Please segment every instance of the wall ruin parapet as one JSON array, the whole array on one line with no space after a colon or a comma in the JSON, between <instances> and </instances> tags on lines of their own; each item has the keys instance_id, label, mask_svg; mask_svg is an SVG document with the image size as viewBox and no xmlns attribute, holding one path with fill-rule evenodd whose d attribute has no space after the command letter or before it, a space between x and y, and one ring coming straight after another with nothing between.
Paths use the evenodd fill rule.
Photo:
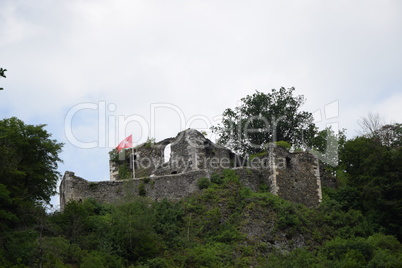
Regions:
<instances>
[{"instance_id":1,"label":"wall ruin parapet","mask_svg":"<svg viewBox=\"0 0 402 268\"><path fill-rule=\"evenodd\" d=\"M196 130L189 129L179 133L175 138L166 139L151 145L143 144L134 148L134 165L130 165L131 158L130 149L126 151L122 161L110 161L110 181L90 182L82 178L75 176L74 172L68 171L64 174L60 187L60 201L62 210L66 203L72 200L80 201L86 198L93 198L102 202L118 202L133 196L140 196L140 187L145 190L146 196L156 201L164 199L177 200L199 191L197 181L202 178L210 178L213 173L218 173L225 169L231 169L235 171L243 185L255 191L263 184L267 185L272 193L290 201L304 204L310 207L318 205L322 198L318 159L311 154L305 152L291 153L282 147L270 145L265 153L250 160L242 158L228 149L213 143ZM120 180L118 174L118 167L122 163L131 168L134 166L136 178ZM169 160L165 163L164 148L171 143L171 151ZM144 166L145 158L149 163Z\"/></svg>"}]
</instances>

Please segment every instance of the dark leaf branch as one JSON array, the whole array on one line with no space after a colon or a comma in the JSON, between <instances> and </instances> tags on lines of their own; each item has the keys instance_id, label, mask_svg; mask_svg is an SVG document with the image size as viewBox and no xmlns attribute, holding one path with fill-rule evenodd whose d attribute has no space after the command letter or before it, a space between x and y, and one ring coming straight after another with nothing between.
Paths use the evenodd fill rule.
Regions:
<instances>
[{"instance_id":1,"label":"dark leaf branch","mask_svg":"<svg viewBox=\"0 0 402 268\"><path fill-rule=\"evenodd\" d=\"M6 73L7 69L0 68L0 76L6 78L5 71ZM3 90L3 88L0 88L0 90Z\"/></svg>"}]
</instances>

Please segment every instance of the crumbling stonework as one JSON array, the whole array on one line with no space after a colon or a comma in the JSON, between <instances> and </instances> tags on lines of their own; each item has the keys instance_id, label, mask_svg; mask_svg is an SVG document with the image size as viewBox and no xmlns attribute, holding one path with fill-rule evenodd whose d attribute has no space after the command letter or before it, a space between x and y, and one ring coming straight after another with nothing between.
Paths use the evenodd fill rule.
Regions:
<instances>
[{"instance_id":1,"label":"crumbling stonework","mask_svg":"<svg viewBox=\"0 0 402 268\"><path fill-rule=\"evenodd\" d=\"M270 192L290 201L304 204L310 207L316 206L321 200L321 185L318 161L313 155L304 152L290 153L284 148L273 145L269 146L266 153L252 159L243 159L226 148L217 145L207 139L199 132L193 129L188 129L181 132L174 138L169 138L157 143L146 143L133 148L134 155L131 154L131 150L127 150L122 160L116 159L110 162L111 181L89 182L77 176L72 172L66 171L60 186L60 204L62 210L68 201L73 200L79 201L88 198L93 198L102 202L120 202L139 195L145 195L155 201L166 199L171 200L178 200L200 190L197 183L200 178L210 178L212 174L219 173L224 169L232 169L239 177L240 182L256 192L263 186L268 187ZM130 163L134 163L135 178L122 180L118 177L118 166L124 164L130 167ZM171 147L170 159L165 162L164 150L169 143Z\"/></svg>"},{"instance_id":2,"label":"crumbling stonework","mask_svg":"<svg viewBox=\"0 0 402 268\"><path fill-rule=\"evenodd\" d=\"M198 191L197 181L199 178L208 177L209 173L205 170L187 172L186 174L179 174L159 176L151 178L134 179L114 181L89 182L75 175L74 172L66 171L60 186L60 206L62 211L69 200L81 201L87 198L92 198L102 202L106 202L115 203L129 200L133 197L140 196L140 189L142 186L145 191L145 195L155 201L159 201L164 199L173 200L178 200L191 194Z\"/></svg>"},{"instance_id":3,"label":"crumbling stonework","mask_svg":"<svg viewBox=\"0 0 402 268\"><path fill-rule=\"evenodd\" d=\"M272 150L271 157L275 159L276 163L275 168L275 172L273 172L273 176L275 176L275 190L273 193L283 198L297 203L301 203L311 207L322 201L321 183L319 169L319 163L317 158L310 153L300 152L290 153L280 146L279 148Z\"/></svg>"},{"instance_id":4,"label":"crumbling stonework","mask_svg":"<svg viewBox=\"0 0 402 268\"><path fill-rule=\"evenodd\" d=\"M174 138L169 138L156 143L148 142L135 147L132 154L131 150L126 150L123 160L110 161L111 180L119 180L118 169L118 165L125 164L131 168L134 162L134 178L141 178L151 176L157 176L173 174L180 174L198 170L212 170L216 171L241 165L241 158L233 153L228 149L213 143L202 134L196 130L192 129L188 129L181 132ZM169 144L171 147L171 152L168 161L165 161L165 149ZM116 155L116 159L120 158Z\"/></svg>"}]
</instances>

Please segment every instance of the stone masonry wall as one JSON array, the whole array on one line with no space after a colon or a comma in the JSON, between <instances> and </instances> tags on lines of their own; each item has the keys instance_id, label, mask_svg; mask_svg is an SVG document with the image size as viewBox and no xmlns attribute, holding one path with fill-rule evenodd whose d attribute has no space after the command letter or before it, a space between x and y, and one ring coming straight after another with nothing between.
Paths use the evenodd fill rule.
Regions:
<instances>
[{"instance_id":1,"label":"stone masonry wall","mask_svg":"<svg viewBox=\"0 0 402 268\"><path fill-rule=\"evenodd\" d=\"M318 159L311 154L303 152L290 153L283 148L278 148L273 153L276 160L276 171L275 175L276 187L276 194L285 199L290 200L293 202L305 204L307 206L311 207L315 206L322 201L321 188Z\"/></svg>"},{"instance_id":2,"label":"stone masonry wall","mask_svg":"<svg viewBox=\"0 0 402 268\"><path fill-rule=\"evenodd\" d=\"M198 180L202 178L209 178L214 172L203 169L192 171L186 173L165 175L135 179L112 181L90 182L77 176L72 172L66 172L60 186L60 202L62 211L68 202L72 200L81 201L87 198L92 198L101 202L106 202L115 203L127 200L131 198L139 196L140 185L143 185L147 197L155 201L159 201L165 199L175 201L188 196L198 191ZM277 174L275 179L273 167L268 166L264 168L238 167L233 169L238 176L241 183L252 190L257 191L263 186L268 188L270 192L290 201L304 204L310 207L316 206L320 201L319 188L315 174L312 174L308 168L285 168L281 166L287 160L280 160L274 163ZM304 158L300 156L302 162Z\"/></svg>"},{"instance_id":3,"label":"stone masonry wall","mask_svg":"<svg viewBox=\"0 0 402 268\"><path fill-rule=\"evenodd\" d=\"M189 129L179 133L177 137L164 140L151 146L145 144L139 146L134 149L136 156L135 161L136 179L118 180L118 165L111 165L111 181L91 182L77 176L72 172L66 171L60 186L60 200L61 210L71 200L79 201L88 198L93 198L102 202L120 202L140 195L140 187L145 189L145 195L155 201L166 199L171 200L177 200L199 191L197 182L201 178L209 178L214 173L219 173L224 169L229 168L235 171L243 185L255 191L259 190L263 184L272 193L290 201L300 203L310 207L318 205L321 201L321 184L318 160L311 154L303 152L295 153L290 153L282 147L270 145L266 152L246 161L237 156L227 149L216 145L195 130ZM169 162L164 163L163 149L171 143L171 156ZM144 164L145 159L149 161L149 165ZM131 155L126 152L126 159Z\"/></svg>"},{"instance_id":4,"label":"stone masonry wall","mask_svg":"<svg viewBox=\"0 0 402 268\"><path fill-rule=\"evenodd\" d=\"M98 201L103 202L115 203L127 200L139 196L140 185L144 186L147 197L155 201L160 201L164 199L175 201L179 200L192 194L200 190L197 183L199 178L209 178L211 174L206 170L198 170L182 174L178 174L159 176L150 178L134 179L114 181L109 181L91 182L77 176L72 172L69 171L65 172L60 188L60 198L61 210L63 210L66 204L71 200L82 201L87 198L92 198ZM260 185L269 183L269 176L258 169L240 168L233 169L239 177L242 184L255 191L259 190Z\"/></svg>"},{"instance_id":5,"label":"stone masonry wall","mask_svg":"<svg viewBox=\"0 0 402 268\"><path fill-rule=\"evenodd\" d=\"M208 171L204 170L190 172L185 174L178 174L155 177L144 179L135 179L111 181L90 182L82 178L75 176L74 172L66 172L60 186L60 205L62 211L68 202L72 200L81 201L87 198L92 198L101 202L115 203L127 200L133 197L139 196L140 185L144 185L146 196L155 201L159 201L164 199L173 200L178 200L191 194L198 191L197 180L204 177L209 177Z\"/></svg>"}]
</instances>

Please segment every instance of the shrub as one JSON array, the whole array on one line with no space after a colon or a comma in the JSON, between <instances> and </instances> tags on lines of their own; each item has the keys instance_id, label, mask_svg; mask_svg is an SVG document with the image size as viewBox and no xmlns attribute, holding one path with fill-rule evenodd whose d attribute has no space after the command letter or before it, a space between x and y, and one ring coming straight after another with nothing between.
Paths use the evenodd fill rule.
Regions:
<instances>
[{"instance_id":1,"label":"shrub","mask_svg":"<svg viewBox=\"0 0 402 268\"><path fill-rule=\"evenodd\" d=\"M235 171L230 169L224 169L222 173L224 177L224 181L227 183L229 182L240 183L239 178Z\"/></svg>"},{"instance_id":2,"label":"shrub","mask_svg":"<svg viewBox=\"0 0 402 268\"><path fill-rule=\"evenodd\" d=\"M210 185L210 180L207 178L202 178L200 179L199 179L197 184L198 184L199 189L207 189Z\"/></svg>"},{"instance_id":3,"label":"shrub","mask_svg":"<svg viewBox=\"0 0 402 268\"><path fill-rule=\"evenodd\" d=\"M145 144L145 148L149 149L150 148L154 145L155 141L155 139L153 138L148 138Z\"/></svg>"},{"instance_id":4,"label":"shrub","mask_svg":"<svg viewBox=\"0 0 402 268\"><path fill-rule=\"evenodd\" d=\"M290 150L291 146L288 142L284 141L278 141L274 143L276 144L274 145L282 147L288 150Z\"/></svg>"},{"instance_id":5,"label":"shrub","mask_svg":"<svg viewBox=\"0 0 402 268\"><path fill-rule=\"evenodd\" d=\"M130 179L131 177L131 171L127 164L125 163L121 165L120 164L118 173L119 175L119 179L123 180L126 179Z\"/></svg>"},{"instance_id":6,"label":"shrub","mask_svg":"<svg viewBox=\"0 0 402 268\"><path fill-rule=\"evenodd\" d=\"M259 192L265 193L270 192L270 187L269 185L265 183L261 183L259 186Z\"/></svg>"},{"instance_id":7,"label":"shrub","mask_svg":"<svg viewBox=\"0 0 402 268\"><path fill-rule=\"evenodd\" d=\"M219 185L223 183L223 179L220 174L216 173L213 173L211 176L211 183L214 183Z\"/></svg>"},{"instance_id":8,"label":"shrub","mask_svg":"<svg viewBox=\"0 0 402 268\"><path fill-rule=\"evenodd\" d=\"M119 154L116 149L113 149L113 150L109 152L109 156L111 161L117 162L119 159Z\"/></svg>"}]
</instances>

